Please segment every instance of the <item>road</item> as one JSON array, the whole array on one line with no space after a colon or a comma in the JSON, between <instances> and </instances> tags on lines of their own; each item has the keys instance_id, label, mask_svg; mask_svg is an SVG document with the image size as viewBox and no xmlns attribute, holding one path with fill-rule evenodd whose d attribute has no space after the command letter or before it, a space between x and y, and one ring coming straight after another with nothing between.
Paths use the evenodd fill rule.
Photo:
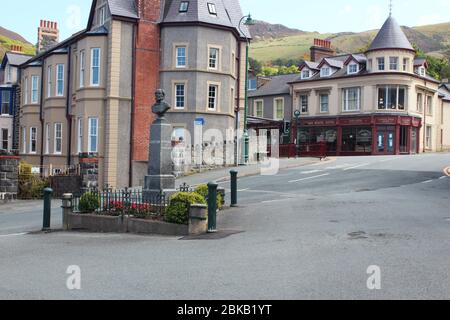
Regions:
<instances>
[{"instance_id":1,"label":"road","mask_svg":"<svg viewBox=\"0 0 450 320\"><path fill-rule=\"evenodd\" d=\"M284 169L274 176L250 176L239 179L239 208L225 210L219 217L219 228L223 231L214 238L180 239L172 237L148 237L128 235L69 233L0 235L0 298L65 299L450 299L450 179L442 172L450 163L450 154L426 154L417 156L391 157L352 157L290 169ZM80 266L82 274L82 290L69 291L66 287L66 270L69 265ZM381 272L381 290L368 290L367 283L369 266L377 266ZM5 221L0 213L2 233Z\"/></svg>"}]
</instances>

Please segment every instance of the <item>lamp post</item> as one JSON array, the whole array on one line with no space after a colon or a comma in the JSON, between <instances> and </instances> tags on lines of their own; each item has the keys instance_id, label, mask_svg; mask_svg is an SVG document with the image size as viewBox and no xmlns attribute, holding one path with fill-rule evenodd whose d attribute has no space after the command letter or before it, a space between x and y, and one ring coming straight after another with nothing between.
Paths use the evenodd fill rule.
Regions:
<instances>
[{"instance_id":1,"label":"lamp post","mask_svg":"<svg viewBox=\"0 0 450 320\"><path fill-rule=\"evenodd\" d=\"M296 119L296 135L297 135L296 139L297 157L300 156L300 143L299 138L300 122L301 112L300 110L296 110L294 113L294 115Z\"/></svg>"},{"instance_id":2,"label":"lamp post","mask_svg":"<svg viewBox=\"0 0 450 320\"><path fill-rule=\"evenodd\" d=\"M247 165L249 160L249 144L248 123L248 81L249 59L249 51L250 41L246 33L242 31L241 26L243 21L246 20L243 25L253 25L255 24L250 14L242 17L240 21L238 26L239 30L246 40L246 57L245 80L245 99L244 122L244 164Z\"/></svg>"}]
</instances>

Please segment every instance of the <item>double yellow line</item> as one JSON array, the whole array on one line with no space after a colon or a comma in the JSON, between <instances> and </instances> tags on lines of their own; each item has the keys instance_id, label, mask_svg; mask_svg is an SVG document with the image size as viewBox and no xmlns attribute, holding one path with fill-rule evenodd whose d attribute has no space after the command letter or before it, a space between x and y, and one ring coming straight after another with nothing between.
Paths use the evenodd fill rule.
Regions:
<instances>
[{"instance_id":1,"label":"double yellow line","mask_svg":"<svg viewBox=\"0 0 450 320\"><path fill-rule=\"evenodd\" d=\"M444 172L445 174L450 177L450 166L446 168L445 167Z\"/></svg>"}]
</instances>

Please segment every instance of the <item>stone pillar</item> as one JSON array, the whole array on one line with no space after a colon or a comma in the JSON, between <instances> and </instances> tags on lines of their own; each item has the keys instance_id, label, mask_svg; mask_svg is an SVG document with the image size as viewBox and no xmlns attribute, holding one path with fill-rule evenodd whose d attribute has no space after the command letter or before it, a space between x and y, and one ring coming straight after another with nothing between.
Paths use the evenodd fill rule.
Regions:
<instances>
[{"instance_id":1,"label":"stone pillar","mask_svg":"<svg viewBox=\"0 0 450 320\"><path fill-rule=\"evenodd\" d=\"M72 203L73 199L73 194L69 193L62 195L62 216L63 226L63 230L68 231L69 229L69 216L73 211L73 207Z\"/></svg>"},{"instance_id":2,"label":"stone pillar","mask_svg":"<svg viewBox=\"0 0 450 320\"><path fill-rule=\"evenodd\" d=\"M19 164L20 158L9 153L3 152L0 151L0 197L3 199L10 199L17 198L19 177Z\"/></svg>"},{"instance_id":3,"label":"stone pillar","mask_svg":"<svg viewBox=\"0 0 450 320\"><path fill-rule=\"evenodd\" d=\"M207 206L200 204L194 204L190 206L189 219L189 235L195 235L206 234L208 230L208 215Z\"/></svg>"},{"instance_id":4,"label":"stone pillar","mask_svg":"<svg viewBox=\"0 0 450 320\"><path fill-rule=\"evenodd\" d=\"M172 133L172 126L163 118L158 118L152 125L150 131L151 141L150 139L149 153L148 174L145 178L144 194L144 198L151 199L163 192L166 193L175 193L175 177L173 174L172 147L171 137Z\"/></svg>"}]
</instances>

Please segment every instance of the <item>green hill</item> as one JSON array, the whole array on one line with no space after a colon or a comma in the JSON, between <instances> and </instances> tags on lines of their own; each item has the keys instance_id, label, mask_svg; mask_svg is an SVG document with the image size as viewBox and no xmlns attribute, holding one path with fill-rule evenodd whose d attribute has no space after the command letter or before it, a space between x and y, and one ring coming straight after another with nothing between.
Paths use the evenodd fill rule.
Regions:
<instances>
[{"instance_id":1,"label":"green hill","mask_svg":"<svg viewBox=\"0 0 450 320\"><path fill-rule=\"evenodd\" d=\"M278 35L271 32L271 37L267 37L257 32L263 29L256 27L252 27L251 32L255 40L252 44L251 49L251 57L264 63L269 63L277 59L301 59L308 56L314 38L327 39L331 39L334 47L338 53L349 53L361 51L369 45L379 30L374 30L357 33L322 34L315 32L306 32L298 30L294 32L289 28L291 34L286 35L286 32L282 32ZM412 28L406 27L402 27L409 40L423 51L438 57L446 56L450 48L450 23L446 23ZM277 30L282 28L277 24ZM265 23L265 29L269 28Z\"/></svg>"},{"instance_id":2,"label":"green hill","mask_svg":"<svg viewBox=\"0 0 450 320\"><path fill-rule=\"evenodd\" d=\"M12 45L21 45L25 54L35 54L36 50L34 46L28 42L22 37L16 33L13 32L4 28L0 27L0 61L3 59L5 52L9 51Z\"/></svg>"}]
</instances>

